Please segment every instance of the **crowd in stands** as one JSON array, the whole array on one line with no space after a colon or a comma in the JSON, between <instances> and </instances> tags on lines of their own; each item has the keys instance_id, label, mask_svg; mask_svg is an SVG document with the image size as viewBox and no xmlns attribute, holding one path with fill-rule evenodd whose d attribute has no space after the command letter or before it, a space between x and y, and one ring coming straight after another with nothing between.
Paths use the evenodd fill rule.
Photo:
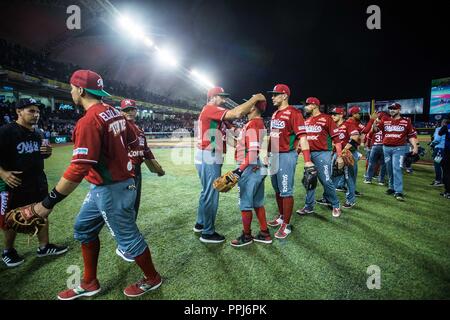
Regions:
<instances>
[{"instance_id":1,"label":"crowd in stands","mask_svg":"<svg viewBox=\"0 0 450 320\"><path fill-rule=\"evenodd\" d=\"M49 137L66 135L71 136L76 122L82 115L83 113L80 108L76 107L75 110L55 110L53 111L48 107L41 109L39 127L43 129ZM145 117L137 118L137 124L146 132L171 132L182 128L187 130L192 133L194 126L194 121L196 121L198 116L193 114L185 113L187 114L173 114L165 117L165 119L157 119L162 117L155 116L156 120L149 116ZM16 120L15 104L12 102L0 102L0 126Z\"/></svg>"},{"instance_id":2,"label":"crowd in stands","mask_svg":"<svg viewBox=\"0 0 450 320\"><path fill-rule=\"evenodd\" d=\"M414 124L415 128L435 128L440 126L440 122L439 121L429 122L419 121L415 121Z\"/></svg>"},{"instance_id":3,"label":"crowd in stands","mask_svg":"<svg viewBox=\"0 0 450 320\"><path fill-rule=\"evenodd\" d=\"M38 53L16 44L10 43L0 38L0 65L4 67L8 67L21 72L25 71L27 74L40 77L44 77L62 82L67 83L71 74L76 70L84 68L73 64L58 62L50 59L42 53ZM104 78L105 90L110 93L117 96L128 97L138 100L171 107L178 107L186 109L196 109L196 106L192 106L186 101L171 99L149 91L142 87L138 87L130 86L122 82Z\"/></svg>"}]
</instances>

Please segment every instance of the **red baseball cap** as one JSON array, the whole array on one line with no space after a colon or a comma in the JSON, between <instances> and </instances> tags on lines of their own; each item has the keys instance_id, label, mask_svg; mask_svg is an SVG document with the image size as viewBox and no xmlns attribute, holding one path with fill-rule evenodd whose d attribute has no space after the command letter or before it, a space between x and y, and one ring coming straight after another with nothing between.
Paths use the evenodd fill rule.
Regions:
<instances>
[{"instance_id":1,"label":"red baseball cap","mask_svg":"<svg viewBox=\"0 0 450 320\"><path fill-rule=\"evenodd\" d=\"M353 115L361 112L361 108L358 106L353 106L348 110L348 114L351 116Z\"/></svg>"},{"instance_id":2,"label":"red baseball cap","mask_svg":"<svg viewBox=\"0 0 450 320\"><path fill-rule=\"evenodd\" d=\"M103 79L96 73L90 70L76 70L72 75L70 79L70 84L84 89L88 92L97 96L110 96L110 94L103 90Z\"/></svg>"},{"instance_id":3,"label":"red baseball cap","mask_svg":"<svg viewBox=\"0 0 450 320\"><path fill-rule=\"evenodd\" d=\"M267 102L265 101L258 101L255 105L255 107L261 111L262 112L264 112L265 111L267 106Z\"/></svg>"},{"instance_id":4,"label":"red baseball cap","mask_svg":"<svg viewBox=\"0 0 450 320\"><path fill-rule=\"evenodd\" d=\"M283 84L276 84L272 91L267 91L267 93L278 94L287 94L289 97L291 93L290 90L290 89L287 85Z\"/></svg>"},{"instance_id":5,"label":"red baseball cap","mask_svg":"<svg viewBox=\"0 0 450 320\"><path fill-rule=\"evenodd\" d=\"M378 114L378 118L381 120L386 120L384 119L390 118L390 114L389 116L386 112L382 111L378 111L377 114Z\"/></svg>"},{"instance_id":6,"label":"red baseball cap","mask_svg":"<svg viewBox=\"0 0 450 320\"><path fill-rule=\"evenodd\" d=\"M320 106L320 100L318 98L314 97L308 97L306 101L306 105L312 104L316 104L314 105Z\"/></svg>"},{"instance_id":7,"label":"red baseball cap","mask_svg":"<svg viewBox=\"0 0 450 320\"><path fill-rule=\"evenodd\" d=\"M267 107L267 102L265 101L258 101L255 105L255 107L261 111L261 112L265 112L265 111ZM247 99L243 99L243 101L247 102L248 101Z\"/></svg>"},{"instance_id":8,"label":"red baseball cap","mask_svg":"<svg viewBox=\"0 0 450 320\"><path fill-rule=\"evenodd\" d=\"M224 89L221 87L214 87L210 89L209 88L207 95L207 97L208 99L215 96L222 96L227 97L230 95L227 93L225 93Z\"/></svg>"},{"instance_id":9,"label":"red baseball cap","mask_svg":"<svg viewBox=\"0 0 450 320\"><path fill-rule=\"evenodd\" d=\"M398 103L394 103L392 104L387 108L390 109L399 110L401 109L401 105Z\"/></svg>"},{"instance_id":10,"label":"red baseball cap","mask_svg":"<svg viewBox=\"0 0 450 320\"><path fill-rule=\"evenodd\" d=\"M121 110L123 110L131 108L137 108L135 100L127 99L125 99L121 101L120 106Z\"/></svg>"},{"instance_id":11,"label":"red baseball cap","mask_svg":"<svg viewBox=\"0 0 450 320\"><path fill-rule=\"evenodd\" d=\"M344 115L345 113L345 109L342 107L336 107L331 110L331 114L337 114Z\"/></svg>"}]
</instances>

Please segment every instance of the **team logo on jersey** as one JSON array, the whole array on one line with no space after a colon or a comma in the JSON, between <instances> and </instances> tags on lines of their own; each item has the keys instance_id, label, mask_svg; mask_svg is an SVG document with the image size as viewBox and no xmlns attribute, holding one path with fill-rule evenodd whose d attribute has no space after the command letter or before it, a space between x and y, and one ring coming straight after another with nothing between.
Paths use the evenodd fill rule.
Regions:
<instances>
[{"instance_id":1,"label":"team logo on jersey","mask_svg":"<svg viewBox=\"0 0 450 320\"><path fill-rule=\"evenodd\" d=\"M73 156L80 155L88 155L88 148L77 148L73 150Z\"/></svg>"},{"instance_id":2,"label":"team logo on jersey","mask_svg":"<svg viewBox=\"0 0 450 320\"><path fill-rule=\"evenodd\" d=\"M405 127L404 126L396 125L388 125L384 127L384 130L387 132L401 132L405 131Z\"/></svg>"},{"instance_id":3,"label":"team logo on jersey","mask_svg":"<svg viewBox=\"0 0 450 320\"><path fill-rule=\"evenodd\" d=\"M141 146L145 146L145 138L141 137L139 137L139 145Z\"/></svg>"},{"instance_id":4,"label":"team logo on jersey","mask_svg":"<svg viewBox=\"0 0 450 320\"><path fill-rule=\"evenodd\" d=\"M280 136L280 132L271 131L270 133L270 137L275 138L279 138Z\"/></svg>"},{"instance_id":5,"label":"team logo on jersey","mask_svg":"<svg viewBox=\"0 0 450 320\"><path fill-rule=\"evenodd\" d=\"M307 125L306 128L307 133L318 133L322 132L322 126L318 125Z\"/></svg>"},{"instance_id":6,"label":"team logo on jersey","mask_svg":"<svg viewBox=\"0 0 450 320\"><path fill-rule=\"evenodd\" d=\"M138 151L130 151L128 154L128 155L130 158L139 157L144 157L144 151L140 150Z\"/></svg>"},{"instance_id":7,"label":"team logo on jersey","mask_svg":"<svg viewBox=\"0 0 450 320\"><path fill-rule=\"evenodd\" d=\"M276 119L275 119L271 121L271 129L284 129L285 127L285 121L280 120Z\"/></svg>"},{"instance_id":8,"label":"team logo on jersey","mask_svg":"<svg viewBox=\"0 0 450 320\"><path fill-rule=\"evenodd\" d=\"M301 131L305 131L306 130L306 126L298 126L298 130Z\"/></svg>"},{"instance_id":9,"label":"team logo on jersey","mask_svg":"<svg viewBox=\"0 0 450 320\"><path fill-rule=\"evenodd\" d=\"M345 134L344 133L340 133L339 135L339 139L342 140L345 138Z\"/></svg>"},{"instance_id":10,"label":"team logo on jersey","mask_svg":"<svg viewBox=\"0 0 450 320\"><path fill-rule=\"evenodd\" d=\"M36 141L25 141L27 142L22 142L17 145L17 151L19 154L23 154L25 153L29 154L35 152L39 152L39 143Z\"/></svg>"},{"instance_id":11,"label":"team logo on jersey","mask_svg":"<svg viewBox=\"0 0 450 320\"><path fill-rule=\"evenodd\" d=\"M385 137L388 138L394 138L396 139L401 138L401 134L396 134L390 133L392 134L386 134Z\"/></svg>"},{"instance_id":12,"label":"team logo on jersey","mask_svg":"<svg viewBox=\"0 0 450 320\"><path fill-rule=\"evenodd\" d=\"M132 171L133 165L132 167L132 162L130 161L128 161L127 165L127 169L128 171Z\"/></svg>"}]
</instances>

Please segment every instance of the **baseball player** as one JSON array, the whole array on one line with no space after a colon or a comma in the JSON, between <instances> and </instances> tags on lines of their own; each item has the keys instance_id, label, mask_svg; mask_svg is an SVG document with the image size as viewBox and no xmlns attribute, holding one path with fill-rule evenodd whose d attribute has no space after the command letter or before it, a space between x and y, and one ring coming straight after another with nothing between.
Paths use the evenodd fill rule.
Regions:
<instances>
[{"instance_id":1,"label":"baseball player","mask_svg":"<svg viewBox=\"0 0 450 320\"><path fill-rule=\"evenodd\" d=\"M364 134L368 133L371 130L372 124L371 122L367 127L360 123L361 115L361 108L355 105L348 110L348 114L349 118L345 122L346 127L353 128L349 140L342 144L344 150L349 150L352 154L354 158L354 163L353 169L354 171L351 176L354 182L355 196L361 196L362 194L356 190L358 170L358 165L359 155L358 149L361 143L364 139Z\"/></svg>"},{"instance_id":2,"label":"baseball player","mask_svg":"<svg viewBox=\"0 0 450 320\"><path fill-rule=\"evenodd\" d=\"M48 192L47 178L44 172L44 159L51 157L52 149L49 144L42 144L41 136L34 129L38 122L42 104L38 103L33 99L21 99L16 106L17 120L5 125L0 128L0 209L0 228L4 229L5 241L5 247L2 254L2 259L7 267L14 267L22 264L24 260L13 247L17 232L6 228L4 224L5 214L10 210L27 205L31 202L37 202L43 200ZM68 246L60 246L49 243L48 220L45 226L37 235L39 243L37 251L37 257L62 254L68 251Z\"/></svg>"},{"instance_id":3,"label":"baseball player","mask_svg":"<svg viewBox=\"0 0 450 320\"><path fill-rule=\"evenodd\" d=\"M344 108L340 107L335 107L331 112L331 116L337 127L339 131L339 138L342 144L346 145L352 139L359 139L359 134L354 133L358 131L352 123L347 123L343 118L345 113ZM346 202L341 207L345 209L349 209L353 207L356 203L355 198L354 170L352 167L344 166L344 182L347 186L346 193ZM333 177L333 182L336 187L339 181L339 177ZM338 156L335 152L333 155L333 160Z\"/></svg>"},{"instance_id":4,"label":"baseball player","mask_svg":"<svg viewBox=\"0 0 450 320\"><path fill-rule=\"evenodd\" d=\"M215 179L221 176L221 169L223 162L223 155L226 151L225 134L226 126L224 121L229 121L241 118L249 113L252 107L259 101L265 101L265 97L261 94L255 95L247 101L240 105L230 110L222 107L229 95L220 87L215 87L208 90L207 97L207 104L203 107L198 120L198 143L195 158L195 165L201 182L202 188L199 199L199 204L197 214L197 220L193 230L201 233L200 242L216 244L225 241L225 237L215 231L215 221L218 207L219 197L218 191L213 188L213 183Z\"/></svg>"},{"instance_id":5,"label":"baseball player","mask_svg":"<svg viewBox=\"0 0 450 320\"><path fill-rule=\"evenodd\" d=\"M368 134L372 137L372 143L370 155L368 161L367 175L364 181L367 184L371 184L378 164L380 168L380 172L378 178L378 185L384 185L384 181L386 170L386 166L384 161L383 142L383 131L381 130L375 133L372 129ZM385 113L381 111L377 113L377 118L381 120L386 120L390 117Z\"/></svg>"},{"instance_id":6,"label":"baseball player","mask_svg":"<svg viewBox=\"0 0 450 320\"><path fill-rule=\"evenodd\" d=\"M322 114L319 109L320 105L320 100L314 97L309 97L306 101L305 111L311 116L305 120L307 137L311 152L311 160L316 167L318 172L318 178L324 189L324 198L319 200L315 201L315 189L307 191L305 205L302 209L296 210L299 215L309 214L314 212L314 202L321 204L326 205L332 204L332 217L340 217L341 213L340 205L336 193L335 187L332 181L332 160L331 141L333 142L336 149L338 167L341 169L344 165L342 157L342 149L341 142L339 138L339 131L330 115Z\"/></svg>"},{"instance_id":7,"label":"baseball player","mask_svg":"<svg viewBox=\"0 0 450 320\"><path fill-rule=\"evenodd\" d=\"M374 122L373 126L375 133L382 129L383 135L383 147L384 157L389 178L389 188L385 193L389 195L393 194L396 199L400 201L404 201L403 188L403 172L402 172L404 156L408 151L406 147L406 141L409 140L413 147L412 154L414 155L418 153L417 133L411 122L411 119L400 116L401 105L397 103L393 103L388 107L391 118L382 120L378 119Z\"/></svg>"},{"instance_id":8,"label":"baseball player","mask_svg":"<svg viewBox=\"0 0 450 320\"><path fill-rule=\"evenodd\" d=\"M263 142L266 130L263 119L261 116L266 108L266 101L256 103L248 115L248 121L240 133L236 148L236 157L239 167L234 171L240 178L238 183L239 193L239 204L242 216L243 230L242 235L236 239L231 241L231 245L235 247L239 247L247 245L254 241L268 244L272 243L272 239L267 227L266 214L264 204L264 183L266 174L259 158L260 147ZM252 211L254 209L260 226L260 231L254 238L251 233Z\"/></svg>"},{"instance_id":9,"label":"baseball player","mask_svg":"<svg viewBox=\"0 0 450 320\"><path fill-rule=\"evenodd\" d=\"M52 211L53 207L75 190L84 177L92 185L77 216L74 228L75 239L81 242L82 253L84 262L84 277L79 287L60 292L57 298L61 300L71 300L84 296L93 296L101 290L97 275L97 266L100 248L99 234L105 223L121 251L132 257L144 274L143 279L125 288L124 295L131 297L136 297L157 288L163 283L153 264L149 248L136 224L134 207L136 196L136 188L133 178L133 167L128 155L128 145L137 141L132 130L127 129L126 119L114 108L102 102L102 97L110 95L103 90L103 79L96 73L89 70L77 70L70 78L72 100L86 110L84 116L77 122L73 135L74 146L72 161L56 186L43 201L34 206L36 213L45 217Z\"/></svg>"},{"instance_id":10,"label":"baseball player","mask_svg":"<svg viewBox=\"0 0 450 320\"><path fill-rule=\"evenodd\" d=\"M122 114L128 121L130 128L138 138L137 143L130 145L129 156L133 164L137 191L137 196L135 206L136 218L138 213L140 201L142 180L141 167L142 162L144 162L151 172L156 172L158 176L164 176L165 172L164 171L156 160L152 152L148 146L144 131L137 126L135 122L137 113L136 101L129 99L125 99L121 101L121 110Z\"/></svg>"},{"instance_id":11,"label":"baseball player","mask_svg":"<svg viewBox=\"0 0 450 320\"><path fill-rule=\"evenodd\" d=\"M304 157L305 167L310 167L314 166L311 160L310 148L306 138L305 122L302 113L297 109L289 104L289 98L291 94L290 88L284 84L277 84L272 91L267 92L272 94L272 100L273 104L277 109L272 116L271 123L270 138L268 148L271 176L271 182L275 192L278 209L278 213L273 220L268 222L268 226L275 227L280 226L274 236L279 239L285 239L291 232L292 228L290 221L294 204L294 179L298 156L301 148Z\"/></svg>"},{"instance_id":12,"label":"baseball player","mask_svg":"<svg viewBox=\"0 0 450 320\"><path fill-rule=\"evenodd\" d=\"M127 124L137 137L137 141L129 146L129 150L128 155L132 162L135 176L134 177L137 193L134 208L136 215L135 219L137 219L140 204L142 181L141 165L143 161L151 172L156 172L158 176L164 176L165 173L155 158L147 143L144 131L138 127L135 122L137 113L136 100L125 99L121 101L120 107L122 114L127 120ZM126 261L131 262L135 261L131 257L127 256L125 252L121 252L118 247L115 252Z\"/></svg>"}]
</instances>

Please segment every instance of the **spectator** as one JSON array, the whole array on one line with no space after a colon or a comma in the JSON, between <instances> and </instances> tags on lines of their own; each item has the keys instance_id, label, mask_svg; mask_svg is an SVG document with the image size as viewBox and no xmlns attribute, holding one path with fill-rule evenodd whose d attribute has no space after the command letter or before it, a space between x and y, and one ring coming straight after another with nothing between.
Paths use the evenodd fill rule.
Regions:
<instances>
[{"instance_id":1,"label":"spectator","mask_svg":"<svg viewBox=\"0 0 450 320\"><path fill-rule=\"evenodd\" d=\"M435 173L435 180L431 184L431 186L443 186L443 180L442 159L444 155L445 141L445 136L441 136L438 134L440 129L445 125L445 120L443 120L440 127L436 127L434 132L433 139L430 145L433 149L433 153L432 156L434 165Z\"/></svg>"}]
</instances>

